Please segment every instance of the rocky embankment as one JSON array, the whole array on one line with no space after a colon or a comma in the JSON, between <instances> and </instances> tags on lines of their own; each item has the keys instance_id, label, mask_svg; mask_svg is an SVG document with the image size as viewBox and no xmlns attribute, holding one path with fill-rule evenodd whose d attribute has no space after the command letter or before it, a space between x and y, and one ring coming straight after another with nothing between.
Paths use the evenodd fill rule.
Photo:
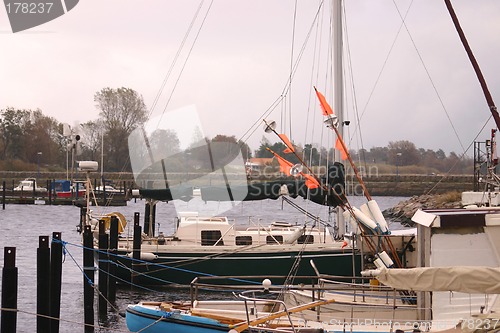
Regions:
<instances>
[{"instance_id":1,"label":"rocky embankment","mask_svg":"<svg viewBox=\"0 0 500 333\"><path fill-rule=\"evenodd\" d=\"M426 195L414 196L407 200L402 201L393 207L383 211L384 216L388 219L401 222L402 224L411 226L415 223L411 222L411 218L418 209L431 209L454 208L461 208L461 192L451 192L446 194Z\"/></svg>"}]
</instances>

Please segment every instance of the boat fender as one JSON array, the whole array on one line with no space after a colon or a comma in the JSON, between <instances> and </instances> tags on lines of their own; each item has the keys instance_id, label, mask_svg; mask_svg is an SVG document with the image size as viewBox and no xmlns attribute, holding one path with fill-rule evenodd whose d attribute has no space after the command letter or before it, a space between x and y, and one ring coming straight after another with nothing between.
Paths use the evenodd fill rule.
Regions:
<instances>
[{"instance_id":1,"label":"boat fender","mask_svg":"<svg viewBox=\"0 0 500 333\"><path fill-rule=\"evenodd\" d=\"M358 209L358 208L354 207L352 208L355 215L358 220L367 227L374 231L376 231L380 229L380 228L377 223L376 223L362 212Z\"/></svg>"},{"instance_id":2,"label":"boat fender","mask_svg":"<svg viewBox=\"0 0 500 333\"><path fill-rule=\"evenodd\" d=\"M376 221L376 220L372 214L367 204L365 203L361 205L359 209L368 217L373 220Z\"/></svg>"},{"instance_id":3,"label":"boat fender","mask_svg":"<svg viewBox=\"0 0 500 333\"><path fill-rule=\"evenodd\" d=\"M385 264L383 262L380 258L378 258L374 260L374 263L377 269L379 269L386 268Z\"/></svg>"},{"instance_id":4,"label":"boat fender","mask_svg":"<svg viewBox=\"0 0 500 333\"><path fill-rule=\"evenodd\" d=\"M158 255L155 254L150 252L141 252L140 255L140 260L148 261L152 261L158 259ZM131 251L129 254L128 252L126 256L130 258L133 258L133 254Z\"/></svg>"},{"instance_id":5,"label":"boat fender","mask_svg":"<svg viewBox=\"0 0 500 333\"><path fill-rule=\"evenodd\" d=\"M386 267L391 267L395 264L394 263L387 253L385 252L387 251L383 251L379 253L378 252L378 256L382 261Z\"/></svg>"},{"instance_id":6,"label":"boat fender","mask_svg":"<svg viewBox=\"0 0 500 333\"><path fill-rule=\"evenodd\" d=\"M284 241L285 244L291 244L298 240L298 238L304 234L305 230L305 226L302 228L298 229L286 238Z\"/></svg>"},{"instance_id":7,"label":"boat fender","mask_svg":"<svg viewBox=\"0 0 500 333\"><path fill-rule=\"evenodd\" d=\"M352 219L351 213L347 210L342 213L345 221L346 221L350 224L353 234L354 232L357 236L358 235L362 232L361 231L357 222L353 217Z\"/></svg>"},{"instance_id":8,"label":"boat fender","mask_svg":"<svg viewBox=\"0 0 500 333\"><path fill-rule=\"evenodd\" d=\"M390 232L386 221L382 213L378 204L375 200L370 200L368 203L368 207L375 221L380 225L381 231L385 234L389 234Z\"/></svg>"}]
</instances>

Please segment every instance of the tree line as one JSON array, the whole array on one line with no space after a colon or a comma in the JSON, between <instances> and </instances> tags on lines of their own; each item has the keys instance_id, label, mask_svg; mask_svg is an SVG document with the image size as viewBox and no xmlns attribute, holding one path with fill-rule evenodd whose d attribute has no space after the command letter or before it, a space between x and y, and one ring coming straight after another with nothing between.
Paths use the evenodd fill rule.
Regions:
<instances>
[{"instance_id":1,"label":"tree line","mask_svg":"<svg viewBox=\"0 0 500 333\"><path fill-rule=\"evenodd\" d=\"M10 107L0 110L0 169L8 171L31 171L36 165L46 171L59 171L66 170L67 163L71 167L72 156L75 160L95 160L100 162L102 158L105 171L114 172L132 172L128 143L128 138L133 131L147 121L148 113L142 96L132 89L123 87L114 89L108 87L96 92L94 96L95 105L99 112L99 118L71 128L52 117L47 116L39 109L34 110L18 109ZM359 164L404 166L419 166L440 172L463 173L472 173L473 163L472 158L459 156L453 152L447 155L442 149L436 151L416 147L412 142L403 140L389 143L387 147L374 147L370 149L351 150L350 153L354 161ZM203 143L212 144L212 155L222 159L226 151L231 150L230 156L234 155L234 146L238 146L242 156L245 161L253 157L274 157L269 148L294 163L300 162L293 154L282 154L287 147L281 142L271 143L264 139L255 152L245 143L237 140L235 136L220 135L210 138L196 138ZM296 147L297 151L310 166L323 166L333 161L335 152L333 148L318 147L311 144ZM175 133L169 133L165 131L158 131L151 139L150 145L167 147L174 153L181 152L179 140ZM200 165L203 153L198 150L181 154L176 159L181 169L187 165L187 158L194 165Z\"/></svg>"},{"instance_id":2,"label":"tree line","mask_svg":"<svg viewBox=\"0 0 500 333\"><path fill-rule=\"evenodd\" d=\"M54 118L44 115L41 109L32 110L10 107L0 110L0 170L11 171L30 171L38 166L43 171L62 171L71 166L73 160L95 160L103 163L105 172L131 172L132 168L129 154L128 139L132 132L148 120L148 112L142 96L132 89L128 88L108 88L96 92L94 96L95 107L100 111L98 119L71 127L58 121ZM179 139L176 133L169 133L160 129L151 137L150 144L160 146L160 149L167 149L173 153L180 153ZM244 143L240 142L233 136L218 135L213 138L197 138L205 144L213 142L229 142L241 147L244 159L251 158L250 148ZM214 153L220 155L221 145L214 145ZM175 156L172 161L176 160Z\"/></svg>"},{"instance_id":3,"label":"tree line","mask_svg":"<svg viewBox=\"0 0 500 333\"><path fill-rule=\"evenodd\" d=\"M365 170L374 165L381 167L386 166L393 166L395 171L398 167L402 170L412 170L412 173L430 173L473 174L473 159L467 156L460 156L454 152L451 152L447 155L442 149L434 150L421 148L417 148L415 144L406 140L392 141L385 147L373 147L370 149L349 150L349 154L355 163L360 166L366 166ZM302 146L298 146L296 150L300 157L311 166L325 166L333 161L338 151L332 148L316 147L310 144ZM266 158L273 157L273 153L266 148L268 148L295 164L299 162L298 158L292 154L285 154L284 152L287 147L282 142L271 143L263 139L260 146L255 152L255 156Z\"/></svg>"}]
</instances>

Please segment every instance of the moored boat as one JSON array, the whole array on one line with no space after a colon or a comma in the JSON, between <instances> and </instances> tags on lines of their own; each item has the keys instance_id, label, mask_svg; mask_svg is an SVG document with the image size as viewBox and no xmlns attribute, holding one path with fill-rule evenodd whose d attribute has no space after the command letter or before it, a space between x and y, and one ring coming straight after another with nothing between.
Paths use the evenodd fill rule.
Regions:
<instances>
[{"instance_id":1,"label":"moored boat","mask_svg":"<svg viewBox=\"0 0 500 333\"><path fill-rule=\"evenodd\" d=\"M132 332L147 332L151 333L170 332L182 333L201 332L208 333L231 332L285 332L322 333L324 329L305 326L305 321L300 319L300 312L314 307L333 302L331 301L316 301L294 307L287 307L285 303L277 299L269 298L270 294L266 291L265 298L248 297L243 293L239 295L239 300L199 301L181 303L149 302L141 302L128 306L126 310L126 320L128 329ZM250 292L255 296L255 291ZM293 313L299 315L294 317Z\"/></svg>"},{"instance_id":2,"label":"moored boat","mask_svg":"<svg viewBox=\"0 0 500 333\"><path fill-rule=\"evenodd\" d=\"M27 178L19 182L18 186L14 187L13 190L15 192L34 192L32 191L39 192L47 192L47 188L39 186L38 186L36 178Z\"/></svg>"},{"instance_id":3,"label":"moored boat","mask_svg":"<svg viewBox=\"0 0 500 333\"><path fill-rule=\"evenodd\" d=\"M141 252L140 259L133 260L133 240L124 236L119 239L117 253L117 275L121 281L131 281L134 277L134 283L147 285L162 284L188 285L196 276L250 276L260 275L287 276L291 270L298 276L314 275L314 271L308 263L312 258L322 270L337 275L351 276L359 273L361 266L361 257L359 251L354 250L344 242L335 241L329 229L322 226L306 226L292 225L286 222L276 221L266 226L258 224L244 227L229 222L228 217L202 217L192 212L181 214L176 223L177 227L174 235L166 236L161 233L157 237L142 236Z\"/></svg>"}]
</instances>

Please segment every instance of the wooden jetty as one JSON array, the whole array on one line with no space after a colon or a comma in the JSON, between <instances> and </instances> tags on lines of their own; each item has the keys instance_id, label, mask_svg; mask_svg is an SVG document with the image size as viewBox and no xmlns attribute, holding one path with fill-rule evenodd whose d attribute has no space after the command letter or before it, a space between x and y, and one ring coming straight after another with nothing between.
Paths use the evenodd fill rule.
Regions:
<instances>
[{"instance_id":1,"label":"wooden jetty","mask_svg":"<svg viewBox=\"0 0 500 333\"><path fill-rule=\"evenodd\" d=\"M59 195L51 186L53 180L47 180L47 189L52 189L45 191L34 190L22 191L16 191L12 185L12 187L8 186L6 181L2 181L2 186L0 194L3 205L8 204L24 204L47 205L73 205L81 207L86 205L86 199L82 191L74 191L64 196ZM122 187L121 185L116 192L109 193L105 191L95 192L91 197L90 201L92 205L107 206L126 206L129 199L129 192L124 183Z\"/></svg>"}]
</instances>

